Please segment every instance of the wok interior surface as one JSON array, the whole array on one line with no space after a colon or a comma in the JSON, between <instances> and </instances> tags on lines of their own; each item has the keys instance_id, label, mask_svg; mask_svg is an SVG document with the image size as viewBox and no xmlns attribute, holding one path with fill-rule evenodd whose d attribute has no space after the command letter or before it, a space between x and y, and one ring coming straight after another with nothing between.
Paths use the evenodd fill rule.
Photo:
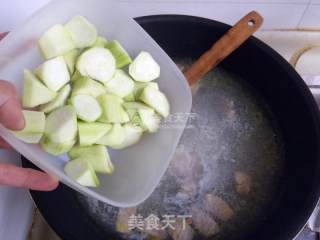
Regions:
<instances>
[{"instance_id":1,"label":"wok interior surface","mask_svg":"<svg viewBox=\"0 0 320 240\"><path fill-rule=\"evenodd\" d=\"M147 239L151 236L155 236L159 239L203 239L230 240L241 239L267 217L270 206L279 189L279 180L283 171L283 148L280 134L270 112L264 103L243 80L223 70L218 68L208 74L200 83L193 95L193 108L188 123L175 154L166 173L156 190L146 201L135 208L119 209L79 195L79 200L95 221L107 231L114 231L124 239ZM179 234L177 229L170 231L170 227L162 231L125 231L129 216L133 214L147 217L154 214L160 218L165 215L191 215L193 223ZM183 68L191 64L191 60L177 60L178 65ZM176 119L166 123L165 127L178 127ZM218 209L214 209L214 205L219 205Z\"/></svg>"},{"instance_id":2,"label":"wok interior surface","mask_svg":"<svg viewBox=\"0 0 320 240\"><path fill-rule=\"evenodd\" d=\"M115 239L180 239L263 240L292 239L304 225L312 211L318 198L320 181L319 156L319 118L316 105L309 91L295 71L276 53L258 40L251 38L223 62L214 71L204 78L193 96L193 115L181 139L177 152L160 184L148 200L135 208L119 209L80 195L62 186L54 193L32 193L40 210L52 220L54 229L66 239L104 239L111 235ZM211 20L186 16L151 16L137 19L142 26L176 62L185 66L196 59L227 31L228 26ZM190 213L194 216L192 222L184 232L164 231L135 231L128 233L125 227L131 214L142 214L143 216L169 214L177 215ZM50 201L54 201L60 208L74 215L66 214L62 217L60 212L55 211ZM67 230L80 221L82 225L72 232Z\"/></svg>"}]
</instances>

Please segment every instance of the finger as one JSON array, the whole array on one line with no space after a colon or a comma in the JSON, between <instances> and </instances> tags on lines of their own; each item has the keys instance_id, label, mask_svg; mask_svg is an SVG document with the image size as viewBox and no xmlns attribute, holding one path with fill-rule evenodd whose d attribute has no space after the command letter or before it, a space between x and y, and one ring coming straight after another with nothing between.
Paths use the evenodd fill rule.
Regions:
<instances>
[{"instance_id":1,"label":"finger","mask_svg":"<svg viewBox=\"0 0 320 240\"><path fill-rule=\"evenodd\" d=\"M8 143L4 140L4 139L0 137L0 148L10 149L13 147Z\"/></svg>"},{"instance_id":2,"label":"finger","mask_svg":"<svg viewBox=\"0 0 320 240\"><path fill-rule=\"evenodd\" d=\"M33 169L27 168L21 168L10 164L4 163L0 163L0 184L5 185L22 188L26 188L34 190L45 191L50 191L55 189L58 185L58 181L47 174Z\"/></svg>"},{"instance_id":3,"label":"finger","mask_svg":"<svg viewBox=\"0 0 320 240\"><path fill-rule=\"evenodd\" d=\"M4 126L13 130L20 130L24 128L24 118L21 111L21 106L19 100L18 101L17 94L15 88L11 83L4 81L0 80L0 121Z\"/></svg>"},{"instance_id":4,"label":"finger","mask_svg":"<svg viewBox=\"0 0 320 240\"><path fill-rule=\"evenodd\" d=\"M7 32L4 32L0 33L0 40L1 40L9 33Z\"/></svg>"}]
</instances>

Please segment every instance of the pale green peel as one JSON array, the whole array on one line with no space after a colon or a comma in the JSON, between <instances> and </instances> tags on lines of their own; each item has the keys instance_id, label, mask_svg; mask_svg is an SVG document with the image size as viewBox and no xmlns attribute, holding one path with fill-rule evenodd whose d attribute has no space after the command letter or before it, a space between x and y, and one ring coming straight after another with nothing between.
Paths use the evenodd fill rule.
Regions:
<instances>
[{"instance_id":1,"label":"pale green peel","mask_svg":"<svg viewBox=\"0 0 320 240\"><path fill-rule=\"evenodd\" d=\"M108 45L108 40L106 38L99 36L98 36L94 44L93 43L93 47L104 47L102 48L106 47L107 43Z\"/></svg>"},{"instance_id":2,"label":"pale green peel","mask_svg":"<svg viewBox=\"0 0 320 240\"><path fill-rule=\"evenodd\" d=\"M132 61L131 57L129 55L126 51L121 45L118 41L114 40L107 44L106 45L105 47L109 49L115 58L116 60L116 64L117 68L122 68L131 63Z\"/></svg>"}]
</instances>

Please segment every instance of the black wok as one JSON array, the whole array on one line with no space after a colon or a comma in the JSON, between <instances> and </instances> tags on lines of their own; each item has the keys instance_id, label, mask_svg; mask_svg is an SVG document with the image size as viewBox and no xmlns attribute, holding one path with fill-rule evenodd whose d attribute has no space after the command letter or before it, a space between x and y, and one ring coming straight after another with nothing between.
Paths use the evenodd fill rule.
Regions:
<instances>
[{"instance_id":1,"label":"black wok","mask_svg":"<svg viewBox=\"0 0 320 240\"><path fill-rule=\"evenodd\" d=\"M222 239L282 240L294 238L306 222L318 200L320 187L320 159L319 144L320 136L318 108L310 92L299 75L295 71L283 58L269 47L256 38L252 37L219 65L219 69L238 77L252 93L256 94L270 114L270 119L281 139L281 148L283 149L281 174L277 175L276 187L272 196L270 195L269 203L265 205L263 213L251 228L246 228L238 235L230 235ZM138 22L159 44L173 59L196 59L204 52L229 29L228 25L214 21L197 17L164 15L138 18ZM57 190L51 193L31 192L33 199L45 218L52 227L65 240L97 239L116 239L120 238L112 229L108 231L99 224L83 205L74 191L61 184ZM23 160L23 166L28 167L33 166L29 161ZM272 178L276 176L266 174L262 178ZM203 235L197 235L196 239L205 239ZM254 161L246 163L255 165ZM216 106L212 102L212 107ZM246 222L246 218L241 221Z\"/></svg>"}]
</instances>

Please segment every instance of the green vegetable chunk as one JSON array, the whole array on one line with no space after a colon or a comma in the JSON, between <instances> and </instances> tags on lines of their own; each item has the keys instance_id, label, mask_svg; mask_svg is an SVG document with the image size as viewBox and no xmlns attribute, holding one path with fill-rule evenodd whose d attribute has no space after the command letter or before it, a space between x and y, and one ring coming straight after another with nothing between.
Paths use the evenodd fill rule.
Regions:
<instances>
[{"instance_id":1,"label":"green vegetable chunk","mask_svg":"<svg viewBox=\"0 0 320 240\"><path fill-rule=\"evenodd\" d=\"M45 127L45 115L43 112L33 111L24 110L22 111L25 121L25 126L23 130L19 131L12 131L13 134L18 138L23 141L27 143L39 143L40 140L43 134Z\"/></svg>"},{"instance_id":2,"label":"green vegetable chunk","mask_svg":"<svg viewBox=\"0 0 320 240\"><path fill-rule=\"evenodd\" d=\"M167 117L170 112L170 106L167 98L159 89L159 85L154 80L160 77L160 66L148 52L142 50L133 60L125 49L116 39L110 42L104 37L98 35L96 27L84 17L78 15L71 18L65 25L57 24L46 30L39 40L38 45L45 61L32 72L26 69L23 73L23 86L22 105L26 108L36 108L42 111L23 110L25 121L25 128L20 131L11 131L17 138L27 143L39 143L43 150L50 154L57 156L68 153L70 161L65 164L64 170L67 176L84 186L96 187L100 185L97 173L110 174L114 172L114 166L110 159L107 147L120 150L136 144L141 138L144 132L154 133L160 129L161 117Z\"/></svg>"},{"instance_id":3,"label":"green vegetable chunk","mask_svg":"<svg viewBox=\"0 0 320 240\"><path fill-rule=\"evenodd\" d=\"M116 95L120 97L124 97L128 95L133 91L134 87L134 83L132 79L122 70L116 70L114 77L109 81L106 83L105 84L107 91L108 92Z\"/></svg>"},{"instance_id":4,"label":"green vegetable chunk","mask_svg":"<svg viewBox=\"0 0 320 240\"><path fill-rule=\"evenodd\" d=\"M72 73L71 82L73 83L77 80L83 77L80 73L79 71L75 70L73 74Z\"/></svg>"},{"instance_id":5,"label":"green vegetable chunk","mask_svg":"<svg viewBox=\"0 0 320 240\"><path fill-rule=\"evenodd\" d=\"M133 92L123 98L124 101L135 101L135 97L133 93Z\"/></svg>"},{"instance_id":6,"label":"green vegetable chunk","mask_svg":"<svg viewBox=\"0 0 320 240\"><path fill-rule=\"evenodd\" d=\"M139 125L150 132L156 132L160 126L161 118L158 114L155 113L154 109L153 109L146 105L142 103L138 102L127 102L123 104L124 108L131 112L131 114L138 114L139 118L138 119L136 115L132 116L135 118L129 118L132 119L130 123L135 123ZM136 110L133 113L132 111Z\"/></svg>"},{"instance_id":7,"label":"green vegetable chunk","mask_svg":"<svg viewBox=\"0 0 320 240\"><path fill-rule=\"evenodd\" d=\"M61 155L66 153L69 152L76 142L76 140L72 140L67 142L60 143L56 143L51 141L46 137L43 137L40 142L40 144L43 150L55 156Z\"/></svg>"},{"instance_id":8,"label":"green vegetable chunk","mask_svg":"<svg viewBox=\"0 0 320 240\"><path fill-rule=\"evenodd\" d=\"M161 116L166 117L169 115L170 109L169 103L165 95L161 92L149 86L145 88L141 94L140 99L141 100L148 105L157 111Z\"/></svg>"},{"instance_id":9,"label":"green vegetable chunk","mask_svg":"<svg viewBox=\"0 0 320 240\"><path fill-rule=\"evenodd\" d=\"M73 97L72 97L71 101L77 113L78 118L84 121L89 122L93 122L97 120L101 115L102 114L102 110L97 100L93 97L89 95L86 95L80 94Z\"/></svg>"},{"instance_id":10,"label":"green vegetable chunk","mask_svg":"<svg viewBox=\"0 0 320 240\"><path fill-rule=\"evenodd\" d=\"M69 85L65 85L58 93L58 94L55 99L54 99L48 103L45 104L40 106L40 110L46 113L50 113L51 112L57 108L62 107L64 104L65 106L66 101L70 94L71 90L71 86Z\"/></svg>"},{"instance_id":11,"label":"green vegetable chunk","mask_svg":"<svg viewBox=\"0 0 320 240\"><path fill-rule=\"evenodd\" d=\"M142 126L150 132L155 132L159 129L161 120L161 118L158 114L157 115L153 109L139 109L138 112L141 120Z\"/></svg>"},{"instance_id":12,"label":"green vegetable chunk","mask_svg":"<svg viewBox=\"0 0 320 240\"><path fill-rule=\"evenodd\" d=\"M116 149L122 149L128 147L137 143L141 138L143 134L143 129L139 126L133 125L135 124L127 123L129 124L125 124L123 127L125 131L125 136L124 140L121 144L110 146L111 148Z\"/></svg>"},{"instance_id":13,"label":"green vegetable chunk","mask_svg":"<svg viewBox=\"0 0 320 240\"><path fill-rule=\"evenodd\" d=\"M74 42L73 42L69 33L62 25L54 25L54 26L47 30L42 36L39 41L39 47L42 54L45 59L49 59L55 57L60 56L66 53L75 48Z\"/></svg>"},{"instance_id":14,"label":"green vegetable chunk","mask_svg":"<svg viewBox=\"0 0 320 240\"><path fill-rule=\"evenodd\" d=\"M99 101L100 105L102 108L102 114L98 121L108 123L124 123L129 121L129 117L125 110L123 109L122 105L123 101L120 97L110 94L102 94L104 95L100 95L97 99Z\"/></svg>"},{"instance_id":15,"label":"green vegetable chunk","mask_svg":"<svg viewBox=\"0 0 320 240\"><path fill-rule=\"evenodd\" d=\"M70 150L69 155L70 158L73 159L81 157L83 159L84 159L90 163L95 171L102 173L106 173L110 174L114 171L114 167L109 157L108 151L107 150L105 146L101 145L92 145L94 146L84 147L75 147Z\"/></svg>"},{"instance_id":16,"label":"green vegetable chunk","mask_svg":"<svg viewBox=\"0 0 320 240\"><path fill-rule=\"evenodd\" d=\"M77 117L75 109L71 106L66 106L59 108L50 113L47 117L45 131L45 135L51 142L58 143L62 143L69 142L73 141L76 137L77 131Z\"/></svg>"},{"instance_id":17,"label":"green vegetable chunk","mask_svg":"<svg viewBox=\"0 0 320 240\"><path fill-rule=\"evenodd\" d=\"M141 119L137 110L135 109L127 109L126 112L127 112L129 116L130 122L131 123L135 125L137 125L143 127L143 125L141 121Z\"/></svg>"},{"instance_id":18,"label":"green vegetable chunk","mask_svg":"<svg viewBox=\"0 0 320 240\"><path fill-rule=\"evenodd\" d=\"M56 93L53 91L49 89L44 85L34 76L30 70L24 70L23 90L22 99L22 103L23 107L33 108L41 104L44 104L51 101L52 100L56 97Z\"/></svg>"},{"instance_id":19,"label":"green vegetable chunk","mask_svg":"<svg viewBox=\"0 0 320 240\"><path fill-rule=\"evenodd\" d=\"M107 49L99 47L94 47L89 49L82 53L78 59L76 66L77 70L84 76L87 76L96 80L100 81L104 83L110 80L113 76L115 72L116 68L116 63L114 58L110 51Z\"/></svg>"},{"instance_id":20,"label":"green vegetable chunk","mask_svg":"<svg viewBox=\"0 0 320 240\"><path fill-rule=\"evenodd\" d=\"M75 67L77 59L80 54L80 50L78 49L74 49L70 51L63 55L65 61L70 74L71 75L73 75L75 71Z\"/></svg>"},{"instance_id":21,"label":"green vegetable chunk","mask_svg":"<svg viewBox=\"0 0 320 240\"><path fill-rule=\"evenodd\" d=\"M138 100L142 92L145 87L149 86L157 90L159 90L159 88L158 83L154 82L135 82L134 92L133 90L133 92L136 99L137 100Z\"/></svg>"},{"instance_id":22,"label":"green vegetable chunk","mask_svg":"<svg viewBox=\"0 0 320 240\"><path fill-rule=\"evenodd\" d=\"M89 162L81 158L78 158L68 162L65 166L64 170L67 175L81 185L89 187L98 187L100 183L98 178L93 168Z\"/></svg>"},{"instance_id":23,"label":"green vegetable chunk","mask_svg":"<svg viewBox=\"0 0 320 240\"><path fill-rule=\"evenodd\" d=\"M126 102L124 103L123 104L124 108L128 110L131 109L138 110L140 109L151 110L149 109L153 110L150 107L143 103L139 102Z\"/></svg>"},{"instance_id":24,"label":"green vegetable chunk","mask_svg":"<svg viewBox=\"0 0 320 240\"><path fill-rule=\"evenodd\" d=\"M82 146L89 146L94 144L106 134L112 127L112 125L108 124L95 122L93 123L78 122L78 127L79 145Z\"/></svg>"},{"instance_id":25,"label":"green vegetable chunk","mask_svg":"<svg viewBox=\"0 0 320 240\"><path fill-rule=\"evenodd\" d=\"M118 41L114 40L107 44L106 45L105 47L111 51L116 60L116 67L118 68L122 68L131 63L132 61L131 57L129 55L126 51L121 45Z\"/></svg>"},{"instance_id":26,"label":"green vegetable chunk","mask_svg":"<svg viewBox=\"0 0 320 240\"><path fill-rule=\"evenodd\" d=\"M91 79L88 77L81 77L74 81L72 92L72 96L75 96L81 94L89 95L95 98L102 94L106 93L106 90L104 86L100 83Z\"/></svg>"},{"instance_id":27,"label":"green vegetable chunk","mask_svg":"<svg viewBox=\"0 0 320 240\"><path fill-rule=\"evenodd\" d=\"M72 39L74 43L77 48L83 48L88 47L95 43L95 42L97 38L97 31L94 25L92 24L86 19L82 16L75 16L67 23L65 25L66 30L69 32Z\"/></svg>"},{"instance_id":28,"label":"green vegetable chunk","mask_svg":"<svg viewBox=\"0 0 320 240\"><path fill-rule=\"evenodd\" d=\"M134 60L130 65L129 68L129 73L134 80L141 82L149 82L153 80L154 80L160 76L160 67L158 64L148 52L146 52L142 51Z\"/></svg>"},{"instance_id":29,"label":"green vegetable chunk","mask_svg":"<svg viewBox=\"0 0 320 240\"><path fill-rule=\"evenodd\" d=\"M125 138L125 129L120 125L122 124L113 124L113 125L110 131L109 131L96 142L98 144L104 145L113 147L111 146L122 144Z\"/></svg>"},{"instance_id":30,"label":"green vegetable chunk","mask_svg":"<svg viewBox=\"0 0 320 240\"><path fill-rule=\"evenodd\" d=\"M133 92L125 97L124 98L125 101L135 101L139 100L139 98L144 88L148 86L155 88L156 90L160 90L159 89L158 83L154 82L134 82L134 87Z\"/></svg>"},{"instance_id":31,"label":"green vegetable chunk","mask_svg":"<svg viewBox=\"0 0 320 240\"><path fill-rule=\"evenodd\" d=\"M106 38L99 36L98 36L94 44L93 43L93 47L100 47L105 48L108 43L108 40Z\"/></svg>"},{"instance_id":32,"label":"green vegetable chunk","mask_svg":"<svg viewBox=\"0 0 320 240\"><path fill-rule=\"evenodd\" d=\"M36 75L43 81L48 88L54 91L57 91L61 89L64 85L70 81L70 77L67 66L63 57L60 56L52 59L48 60L39 66L35 71Z\"/></svg>"},{"instance_id":33,"label":"green vegetable chunk","mask_svg":"<svg viewBox=\"0 0 320 240\"><path fill-rule=\"evenodd\" d=\"M18 133L14 134L17 138L26 143L35 144L39 143L43 135L43 133Z\"/></svg>"}]
</instances>

